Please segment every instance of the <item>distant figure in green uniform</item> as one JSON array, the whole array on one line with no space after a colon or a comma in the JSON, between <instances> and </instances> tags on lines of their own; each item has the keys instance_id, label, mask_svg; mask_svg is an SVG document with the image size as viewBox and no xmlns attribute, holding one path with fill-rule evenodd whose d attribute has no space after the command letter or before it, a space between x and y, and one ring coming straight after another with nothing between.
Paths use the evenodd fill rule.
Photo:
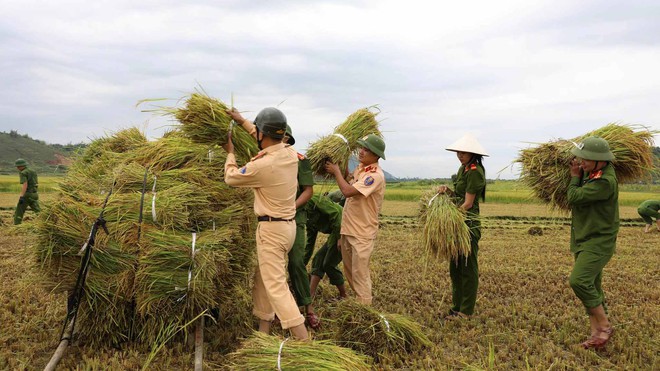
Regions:
<instances>
[{"instance_id":1,"label":"distant figure in green uniform","mask_svg":"<svg viewBox=\"0 0 660 371\"><path fill-rule=\"evenodd\" d=\"M655 218L656 226L658 231L660 231L660 200L645 200L638 208L638 212L646 224L644 231L646 233L651 232L653 222L653 218Z\"/></svg>"},{"instance_id":2,"label":"distant figure in green uniform","mask_svg":"<svg viewBox=\"0 0 660 371\"><path fill-rule=\"evenodd\" d=\"M331 284L336 286L339 292L339 298L342 299L346 297L345 281L342 272L337 266L342 261L341 248L339 245L341 228L342 214L342 207L341 202L346 200L338 189L330 195L314 195L306 205L307 215L307 235L306 256L308 261L316 242L318 232L324 233L329 235L324 245L317 251L312 262L311 283L310 288L313 298L320 282L327 273Z\"/></svg>"},{"instance_id":3,"label":"distant figure in green uniform","mask_svg":"<svg viewBox=\"0 0 660 371\"><path fill-rule=\"evenodd\" d=\"M41 211L38 199L38 179L37 174L34 170L29 168L26 160L20 158L15 161L15 165L19 172L19 179L21 186L21 190L18 203L15 210L14 219L14 224L17 225L22 223L23 217L25 212L28 207L36 213Z\"/></svg>"},{"instance_id":4,"label":"distant figure in green uniform","mask_svg":"<svg viewBox=\"0 0 660 371\"><path fill-rule=\"evenodd\" d=\"M466 212L466 223L470 229L470 235L471 253L466 257L461 255L457 261L450 261L449 266L452 289L452 307L444 319L460 319L468 317L474 313L477 296L479 278L478 261L478 245L481 235L481 226L479 218L479 198L485 199L486 185L485 170L483 164L483 157L488 155L473 135L468 134L446 148L446 150L456 152L457 157L461 164L453 181L454 191L450 190L447 186L442 186L438 189L438 193L447 193L453 196L459 208Z\"/></svg>"},{"instance_id":5,"label":"distant figure in green uniform","mask_svg":"<svg viewBox=\"0 0 660 371\"><path fill-rule=\"evenodd\" d=\"M589 137L570 151L576 158L569 164L571 178L567 194L572 211L572 215L570 247L575 259L574 267L569 280L571 288L584 305L589 316L591 331L591 337L581 344L584 348L601 348L605 346L613 334L613 328L608 319L605 298L601 283L603 269L614 253L619 227L618 183L614 168L611 164L614 157L606 140L596 137Z\"/></svg>"}]
</instances>

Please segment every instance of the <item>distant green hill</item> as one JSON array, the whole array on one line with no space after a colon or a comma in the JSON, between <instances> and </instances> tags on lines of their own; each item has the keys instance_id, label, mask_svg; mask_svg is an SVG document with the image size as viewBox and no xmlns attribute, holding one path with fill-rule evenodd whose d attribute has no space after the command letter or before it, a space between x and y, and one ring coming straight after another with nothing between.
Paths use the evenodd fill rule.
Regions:
<instances>
[{"instance_id":1,"label":"distant green hill","mask_svg":"<svg viewBox=\"0 0 660 371\"><path fill-rule=\"evenodd\" d=\"M15 173L16 169L13 164L17 158L22 158L28 161L31 166L40 173L49 174L54 174L63 172L70 163L70 157L79 149L85 147L84 143L63 145L59 144L48 144L43 141L33 139L26 134L19 134L17 131L13 130L9 132L0 132L0 174L8 174Z\"/></svg>"}]
</instances>

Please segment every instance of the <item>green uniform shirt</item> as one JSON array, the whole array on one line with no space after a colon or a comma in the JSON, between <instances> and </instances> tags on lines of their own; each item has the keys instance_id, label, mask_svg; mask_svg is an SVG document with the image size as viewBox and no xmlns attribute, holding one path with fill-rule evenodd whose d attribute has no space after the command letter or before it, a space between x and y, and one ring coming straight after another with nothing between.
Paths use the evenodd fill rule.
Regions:
<instances>
[{"instance_id":1,"label":"green uniform shirt","mask_svg":"<svg viewBox=\"0 0 660 371\"><path fill-rule=\"evenodd\" d=\"M583 177L572 177L567 191L568 201L572 208L571 243L571 252L589 251L595 253L610 255L614 253L619 226L618 183L613 166L609 164L600 171L587 174Z\"/></svg>"},{"instance_id":2,"label":"green uniform shirt","mask_svg":"<svg viewBox=\"0 0 660 371\"><path fill-rule=\"evenodd\" d=\"M313 195L304 208L307 212L307 220L306 224L309 236L321 232L329 235L327 242L328 246L335 246L340 237L342 214L342 207L338 204L331 201L327 196L317 195Z\"/></svg>"},{"instance_id":3,"label":"green uniform shirt","mask_svg":"<svg viewBox=\"0 0 660 371\"><path fill-rule=\"evenodd\" d=\"M486 185L485 172L483 166L474 163L466 165L468 166L462 165L459 169L454 184L455 195L458 206L464 203L465 199L466 193L475 194L475 199L472 207L467 213L467 219L472 222L472 224L476 226L480 225L480 222L478 218L479 212L479 199Z\"/></svg>"},{"instance_id":4,"label":"green uniform shirt","mask_svg":"<svg viewBox=\"0 0 660 371\"><path fill-rule=\"evenodd\" d=\"M22 171L19 172L19 180L21 185L27 182L27 188L26 193L37 193L38 189L38 180L37 173L33 170L26 166Z\"/></svg>"},{"instance_id":5,"label":"green uniform shirt","mask_svg":"<svg viewBox=\"0 0 660 371\"><path fill-rule=\"evenodd\" d=\"M660 211L660 200L647 200L643 202L642 202L639 207L638 209L649 209L657 211Z\"/></svg>"},{"instance_id":6,"label":"green uniform shirt","mask_svg":"<svg viewBox=\"0 0 660 371\"><path fill-rule=\"evenodd\" d=\"M310 161L304 156L298 153L298 173L297 177L298 181L298 187L296 195L296 200L304 190L304 186L313 186L314 182L313 173ZM306 223L307 218L304 206L296 210L295 218L296 224L302 224Z\"/></svg>"}]
</instances>

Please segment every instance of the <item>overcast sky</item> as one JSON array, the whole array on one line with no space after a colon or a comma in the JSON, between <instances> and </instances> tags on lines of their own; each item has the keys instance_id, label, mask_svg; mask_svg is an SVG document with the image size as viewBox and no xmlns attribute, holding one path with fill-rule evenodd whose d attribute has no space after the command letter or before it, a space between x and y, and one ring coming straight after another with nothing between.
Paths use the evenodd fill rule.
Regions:
<instances>
[{"instance_id":1,"label":"overcast sky","mask_svg":"<svg viewBox=\"0 0 660 371\"><path fill-rule=\"evenodd\" d=\"M150 1L59 1L1 0L0 13L0 131L15 130L52 143L82 142L128 126L146 127L147 136L157 139L171 122L144 112L135 103L144 98L172 98L171 104L200 85L213 97L228 102L233 91L235 105L252 119L262 107L278 105L285 112L297 138L297 149L303 153L308 143L325 134L359 108L377 104L387 147L383 168L398 177L450 177L460 165L454 154L443 149L467 132L472 132L491 155L485 163L489 179L508 166L527 143L577 136L611 122L634 123L660 130L660 1L385 1ZM516 170L508 168L500 174L504 178L517 178Z\"/></svg>"}]
</instances>

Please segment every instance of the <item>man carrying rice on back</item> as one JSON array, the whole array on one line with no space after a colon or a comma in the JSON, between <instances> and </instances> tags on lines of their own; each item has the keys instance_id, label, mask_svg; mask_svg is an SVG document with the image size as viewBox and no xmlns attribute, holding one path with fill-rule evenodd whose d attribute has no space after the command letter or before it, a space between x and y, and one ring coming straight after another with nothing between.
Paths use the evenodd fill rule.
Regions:
<instances>
[{"instance_id":1,"label":"man carrying rice on back","mask_svg":"<svg viewBox=\"0 0 660 371\"><path fill-rule=\"evenodd\" d=\"M379 158L385 159L385 142L380 138L372 133L357 141L360 146L359 159L360 163L353 173L352 183L347 182L344 178L342 172L336 164L326 162L325 168L328 173L334 176L341 192L347 198L342 215L340 246L344 265L344 274L350 286L355 292L360 303L368 305L372 304L372 285L369 266L370 258L373 250L378 227L378 217L384 197L385 189L385 179L384 174L378 163Z\"/></svg>"},{"instance_id":2,"label":"man carrying rice on back","mask_svg":"<svg viewBox=\"0 0 660 371\"><path fill-rule=\"evenodd\" d=\"M601 285L603 269L614 253L619 226L618 183L614 168L610 162L614 157L606 140L598 137L589 137L570 151L576 158L570 162L570 172L571 178L567 194L572 211L571 238L571 251L574 255L575 261L569 281L574 293L582 302L589 316L591 331L591 337L581 344L584 348L603 348L615 332L608 319L604 293Z\"/></svg>"}]
</instances>

